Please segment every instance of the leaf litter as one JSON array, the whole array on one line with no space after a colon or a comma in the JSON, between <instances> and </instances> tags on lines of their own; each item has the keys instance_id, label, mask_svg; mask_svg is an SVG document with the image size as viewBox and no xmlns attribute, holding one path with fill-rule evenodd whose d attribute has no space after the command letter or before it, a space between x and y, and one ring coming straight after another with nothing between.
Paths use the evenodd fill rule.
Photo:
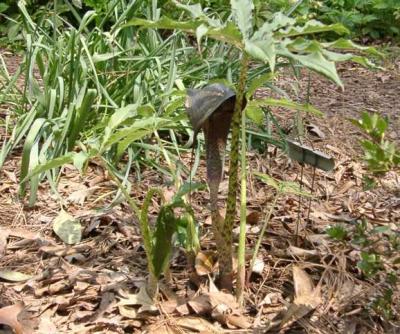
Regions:
<instances>
[{"instance_id":1,"label":"leaf litter","mask_svg":"<svg viewBox=\"0 0 400 334\"><path fill-rule=\"evenodd\" d=\"M297 240L294 236L299 213L298 196L285 195L280 198L270 222L259 253L258 268L251 276L246 290L244 307L240 309L233 296L215 288L212 282L218 266L207 223L208 193L201 191L192 194L193 207L203 230L202 251L198 256L194 271L199 278L194 288L181 250L175 250L171 270L170 295L161 289L161 300L153 301L145 294L146 265L137 222L132 217L123 203L106 210L117 190L98 165L89 164L87 174L83 177L72 167L61 177L58 190L68 204L65 208L68 214L58 221L73 221L73 231L56 227L53 233L53 225L61 211L47 184L40 187L37 205L30 211L14 200L18 187L14 176L20 162L17 155L4 165L6 179L0 181L0 269L6 273L19 273L21 280L2 280L0 287L0 322L13 328L15 332L27 325L17 316L22 309L33 313L37 321L28 325L37 333L87 333L155 332L160 333L212 333L287 331L335 333L347 330L356 333L386 333L400 322L399 309L395 310L395 320L387 324L375 313L367 317L363 311L383 287L382 282L375 282L362 277L356 266L360 250L340 247L325 235L326 227L337 223L350 224L360 217L367 217L374 226L388 226L397 232L400 219L399 175L389 172L381 182L384 187L366 191L362 187L362 179L365 169L360 161L356 133L344 118L357 115L363 105L391 114L397 95L393 95L393 81L389 77L382 82L387 99L373 100L368 95L374 81L372 74L357 68L349 74L343 74L348 87L348 94L342 94L327 82L317 79L312 85L311 102L329 115L323 120L310 118L308 129L313 147L335 157L336 167L332 173L317 171L309 217L306 199L302 201L300 212L301 226ZM274 190L251 177L252 170L268 174L279 180L300 182L300 167L271 146L262 154L249 154L250 184L248 196L249 224L253 230L263 224L259 214L273 200ZM142 197L149 188L163 182L156 171L145 169L142 182L132 187L132 196ZM311 192L312 170L303 168L303 190ZM290 126L295 114L275 109L280 122ZM250 251L256 241L257 233L249 231L247 243ZM198 179L206 180L206 170L201 163ZM396 290L393 297L395 305L400 305L399 294ZM188 164L190 157L182 153L182 159ZM399 270L398 262L393 261L392 268ZM398 137L398 132L392 131L391 136ZM26 305L17 304L22 299Z\"/></svg>"}]
</instances>

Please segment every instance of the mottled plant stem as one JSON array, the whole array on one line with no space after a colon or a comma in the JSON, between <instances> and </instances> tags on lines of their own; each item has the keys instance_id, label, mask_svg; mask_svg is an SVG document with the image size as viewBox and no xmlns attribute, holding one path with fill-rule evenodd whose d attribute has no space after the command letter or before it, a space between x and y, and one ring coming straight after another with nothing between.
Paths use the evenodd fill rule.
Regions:
<instances>
[{"instance_id":1,"label":"mottled plant stem","mask_svg":"<svg viewBox=\"0 0 400 334\"><path fill-rule=\"evenodd\" d=\"M229 172L229 180L226 215L222 233L225 244L225 248L229 250L229 254L219 254L220 264L220 276L221 286L232 291L232 235L233 225L236 214L236 203L238 183L239 144L240 126L242 110L248 70L248 58L246 54L242 54L241 67L238 85L236 95L236 101L232 120L231 131L230 165Z\"/></svg>"},{"instance_id":2,"label":"mottled plant stem","mask_svg":"<svg viewBox=\"0 0 400 334\"><path fill-rule=\"evenodd\" d=\"M243 295L245 284L245 257L246 235L247 200L247 179L246 156L246 115L242 111L241 124L241 181L240 204L240 229L238 251L238 262L237 281L236 294L238 302L241 306L243 303Z\"/></svg>"}]
</instances>

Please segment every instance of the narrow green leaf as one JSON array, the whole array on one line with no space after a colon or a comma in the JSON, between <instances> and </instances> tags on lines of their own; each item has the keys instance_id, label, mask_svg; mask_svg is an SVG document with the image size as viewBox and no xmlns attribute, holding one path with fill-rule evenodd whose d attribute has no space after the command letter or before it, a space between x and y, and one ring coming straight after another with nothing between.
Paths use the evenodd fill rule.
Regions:
<instances>
[{"instance_id":1,"label":"narrow green leaf","mask_svg":"<svg viewBox=\"0 0 400 334\"><path fill-rule=\"evenodd\" d=\"M59 167L65 164L73 162L73 158L75 154L74 151L63 156L58 157L50 160L37 166L29 172L29 173L25 178L21 179L21 182L25 182L30 178L34 176L42 173L51 169Z\"/></svg>"},{"instance_id":2,"label":"narrow green leaf","mask_svg":"<svg viewBox=\"0 0 400 334\"><path fill-rule=\"evenodd\" d=\"M42 128L46 121L44 118L38 118L33 123L25 140L23 150L21 166L20 180L20 188L19 190L20 196L24 196L25 192L26 184L25 178L28 174L30 163L30 158L31 150L33 146L38 139L38 136Z\"/></svg>"},{"instance_id":3,"label":"narrow green leaf","mask_svg":"<svg viewBox=\"0 0 400 334\"><path fill-rule=\"evenodd\" d=\"M251 106L263 106L282 107L290 109L295 110L311 113L318 116L323 116L324 114L319 110L309 104L300 104L286 99L282 99L264 98L265 99L261 99L250 101L248 104Z\"/></svg>"}]
</instances>

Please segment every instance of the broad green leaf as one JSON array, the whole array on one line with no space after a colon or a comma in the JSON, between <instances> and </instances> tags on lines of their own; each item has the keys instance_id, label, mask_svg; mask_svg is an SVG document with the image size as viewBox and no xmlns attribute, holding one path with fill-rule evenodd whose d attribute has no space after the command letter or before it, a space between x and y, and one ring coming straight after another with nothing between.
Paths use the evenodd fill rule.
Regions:
<instances>
[{"instance_id":1,"label":"broad green leaf","mask_svg":"<svg viewBox=\"0 0 400 334\"><path fill-rule=\"evenodd\" d=\"M262 125L264 120L264 113L262 109L260 107L252 105L248 105L245 110L246 116L258 125Z\"/></svg>"},{"instance_id":2,"label":"broad green leaf","mask_svg":"<svg viewBox=\"0 0 400 334\"><path fill-rule=\"evenodd\" d=\"M270 72L267 73L262 75L260 75L255 78L250 82L249 87L246 94L248 100L253 96L257 89L261 87L267 82L269 82L273 80L274 76L274 74Z\"/></svg>"},{"instance_id":3,"label":"broad green leaf","mask_svg":"<svg viewBox=\"0 0 400 334\"><path fill-rule=\"evenodd\" d=\"M309 104L301 104L285 99L281 99L266 98L262 99L254 100L248 103L248 105L253 106L265 106L282 107L290 109L295 110L311 113L318 116L323 116L324 114L319 110Z\"/></svg>"},{"instance_id":4,"label":"broad green leaf","mask_svg":"<svg viewBox=\"0 0 400 334\"><path fill-rule=\"evenodd\" d=\"M338 85L343 88L343 84L338 75L336 69L334 62L330 61L325 58L321 52L314 52L309 54L303 55L295 54L281 48L277 53L281 55L297 61L307 68L315 71L323 75L334 82Z\"/></svg>"},{"instance_id":5,"label":"broad green leaf","mask_svg":"<svg viewBox=\"0 0 400 334\"><path fill-rule=\"evenodd\" d=\"M271 34L264 40L245 40L245 51L251 56L255 59L260 60L265 63L269 64L272 73L274 72L276 57L276 53L274 40Z\"/></svg>"},{"instance_id":6,"label":"broad green leaf","mask_svg":"<svg viewBox=\"0 0 400 334\"><path fill-rule=\"evenodd\" d=\"M254 172L255 177L256 176L268 185L274 188L279 192L286 194L301 195L301 196L310 197L313 195L300 189L300 185L297 183L289 181L281 181L274 178L267 174L262 173L258 172Z\"/></svg>"},{"instance_id":7,"label":"broad green leaf","mask_svg":"<svg viewBox=\"0 0 400 334\"><path fill-rule=\"evenodd\" d=\"M342 38L341 38L333 42L331 42L321 43L322 46L326 48L344 49L347 50L358 50L365 51L366 53L382 57L384 55L378 51L373 47L363 46L361 46L349 40Z\"/></svg>"},{"instance_id":8,"label":"broad green leaf","mask_svg":"<svg viewBox=\"0 0 400 334\"><path fill-rule=\"evenodd\" d=\"M120 125L125 120L130 117L135 116L138 106L137 104L130 104L126 106L118 109L112 114L110 118L107 126L111 129L113 129Z\"/></svg>"},{"instance_id":9,"label":"broad green leaf","mask_svg":"<svg viewBox=\"0 0 400 334\"><path fill-rule=\"evenodd\" d=\"M206 35L209 29L205 24L201 24L200 26L196 28L196 37L199 50L201 50L201 42L202 38Z\"/></svg>"},{"instance_id":10,"label":"broad green leaf","mask_svg":"<svg viewBox=\"0 0 400 334\"><path fill-rule=\"evenodd\" d=\"M80 153L75 153L73 156L73 164L81 173L82 171L84 166L89 157L88 154L83 151L78 152Z\"/></svg>"},{"instance_id":11,"label":"broad green leaf","mask_svg":"<svg viewBox=\"0 0 400 334\"><path fill-rule=\"evenodd\" d=\"M17 271L7 270L0 270L0 279L7 280L7 281L20 282L25 281L33 277L31 276Z\"/></svg>"},{"instance_id":12,"label":"broad green leaf","mask_svg":"<svg viewBox=\"0 0 400 334\"><path fill-rule=\"evenodd\" d=\"M9 5L3 2L1 2L0 5L0 13L2 13L6 11L9 7Z\"/></svg>"},{"instance_id":13,"label":"broad green leaf","mask_svg":"<svg viewBox=\"0 0 400 334\"><path fill-rule=\"evenodd\" d=\"M171 202L174 203L182 199L182 197L191 192L198 190L203 190L207 188L206 184L202 183L186 183L182 184L177 192L174 196Z\"/></svg>"},{"instance_id":14,"label":"broad green leaf","mask_svg":"<svg viewBox=\"0 0 400 334\"><path fill-rule=\"evenodd\" d=\"M62 210L57 217L53 220L53 229L56 234L61 240L67 244L75 244L80 242L82 237L82 231L80 222L76 219L66 212Z\"/></svg>"},{"instance_id":15,"label":"broad green leaf","mask_svg":"<svg viewBox=\"0 0 400 334\"><path fill-rule=\"evenodd\" d=\"M303 35L312 34L331 31L335 32L339 34L348 34L349 30L342 25L338 23L336 24L326 25L318 21L314 20L309 20L303 27L297 26L291 26L284 30L277 31L277 36L288 37L293 37Z\"/></svg>"},{"instance_id":16,"label":"broad green leaf","mask_svg":"<svg viewBox=\"0 0 400 334\"><path fill-rule=\"evenodd\" d=\"M242 34L244 40L249 39L252 31L253 21L253 13L254 5L252 0L231 0L231 6L234 19L238 27Z\"/></svg>"},{"instance_id":17,"label":"broad green leaf","mask_svg":"<svg viewBox=\"0 0 400 334\"><path fill-rule=\"evenodd\" d=\"M203 12L201 5L202 4L185 5L178 2L174 0L173 2L177 7L182 9L188 12L192 15L193 18L196 18L201 17L205 15Z\"/></svg>"},{"instance_id":18,"label":"broad green leaf","mask_svg":"<svg viewBox=\"0 0 400 334\"><path fill-rule=\"evenodd\" d=\"M133 125L125 128L119 129L112 134L105 144L103 148L107 148L116 143L121 143L125 141L125 138L129 142L139 139L147 135L160 128L171 124L171 121L163 118L152 117L152 118L143 119L138 121L135 121Z\"/></svg>"},{"instance_id":19,"label":"broad green leaf","mask_svg":"<svg viewBox=\"0 0 400 334\"><path fill-rule=\"evenodd\" d=\"M260 40L265 39L265 37L269 35L278 29L283 28L290 25L294 25L296 22L296 20L292 18L287 17L286 15L280 12L274 14L272 21L266 21L254 34L252 38L252 39L256 40Z\"/></svg>"}]
</instances>

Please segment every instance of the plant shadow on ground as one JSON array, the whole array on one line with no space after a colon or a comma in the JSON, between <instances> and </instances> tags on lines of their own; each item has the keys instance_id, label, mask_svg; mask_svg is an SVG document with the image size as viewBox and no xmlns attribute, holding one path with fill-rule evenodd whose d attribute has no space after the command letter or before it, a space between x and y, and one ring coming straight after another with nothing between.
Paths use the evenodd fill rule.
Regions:
<instances>
[{"instance_id":1,"label":"plant shadow on ground","mask_svg":"<svg viewBox=\"0 0 400 334\"><path fill-rule=\"evenodd\" d=\"M316 198L312 201L308 220L308 200L302 199L301 206L298 244L294 238L299 211L298 197L282 196L279 200L261 248L260 257L264 266L260 274L253 274L245 293L245 312L253 326L263 332L269 321L287 307L287 299L292 299L294 294L292 272L293 264L305 268L316 285L320 281L322 301L311 315L286 324L285 330L289 332L358 333L395 333L400 320L399 309L400 301L399 288L392 297L394 312L393 319L388 323L370 307L374 298L383 291L383 286L363 277L357 267L359 250L329 239L325 233L328 226L339 222L349 226L353 220L363 217L376 226L388 224L393 226L400 221L400 177L393 171L382 178L381 187L366 191L362 188L362 179L365 169L359 159L358 138L359 132L345 118L358 116L361 111L370 110L390 117L392 126L388 136L399 141L399 104L397 94L400 90L399 63L394 60L393 71L369 72L357 66L347 65L340 67L346 88L343 93L323 79L313 78L311 89L311 102L327 114L325 120L307 117L307 121L319 129L324 138L309 127L308 140L314 147L323 146L336 160L336 167L333 173L316 172L313 192ZM34 279L17 283L3 281L0 287L0 304L7 305L23 300L37 320L37 327L50 332L56 328L60 333L85 332L97 332L106 333L154 331L159 332L195 332L193 325L179 323L179 319L189 318L182 309L176 311L176 305L192 298L196 291L182 255L177 249L172 263L170 288L161 291L165 299L155 310L143 302L141 306L150 308L138 315L138 310L125 305L123 311L117 302L140 290L146 275L146 265L137 222L132 221L128 208L122 203L107 211L102 211L113 198L118 190L99 166L92 164L84 178L71 166L66 166L58 187L67 211L80 219L84 230L82 243L67 247L53 234L51 223L59 210L59 200L51 194L48 184L41 185L37 203L33 209L25 209L17 202L19 161L20 157L16 155L6 163L1 173L0 191L0 227L2 231L0 241L0 267L32 275ZM248 208L250 212L261 212L273 200L274 192L252 176L252 170L266 172L279 180L300 181L300 166L289 161L283 153L269 146L263 153L249 152L249 167ZM193 207L201 226L204 250L212 246L208 223L208 196L206 192L196 192L192 197ZM145 170L140 184L133 182L132 197L143 198L148 189L155 186L163 186L169 182L155 171ZM249 251L255 243L263 221L249 219L247 241ZM280 122L291 127L295 113L277 109L275 113ZM311 191L312 171L304 167L302 183L305 190ZM307 80L298 81L293 79L281 83L291 87L307 87ZM204 316L210 326L205 332L222 329L208 316ZM205 167L202 162L196 178L206 180ZM155 201L151 212L155 216L159 208ZM189 164L190 155L182 155L185 164ZM221 187L224 194L227 186L224 181ZM383 239L376 247L385 246ZM239 228L234 230L236 242ZM270 93L260 90L261 95ZM294 98L304 99L294 94Z\"/></svg>"}]
</instances>

